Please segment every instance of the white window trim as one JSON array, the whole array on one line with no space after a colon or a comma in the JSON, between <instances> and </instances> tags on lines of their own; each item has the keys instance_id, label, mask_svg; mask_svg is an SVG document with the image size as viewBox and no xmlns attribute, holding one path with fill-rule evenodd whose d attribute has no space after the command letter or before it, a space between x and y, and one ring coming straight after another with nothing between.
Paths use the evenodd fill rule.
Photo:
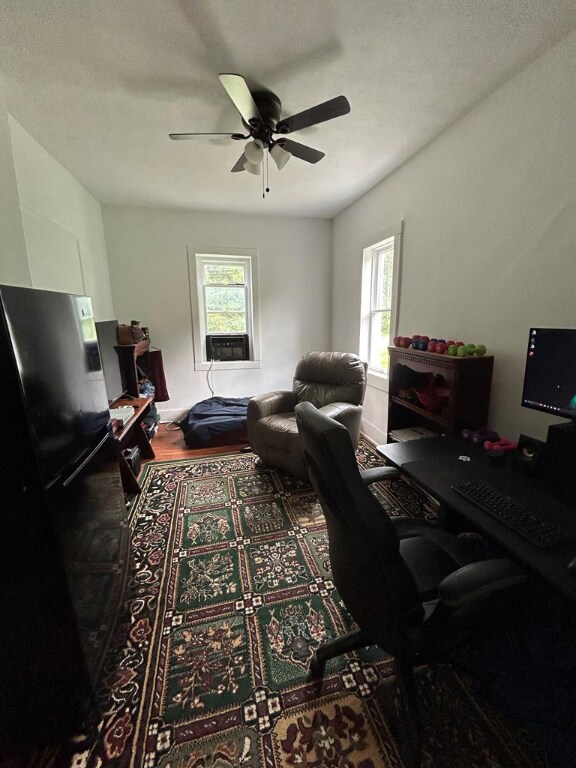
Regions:
<instances>
[{"instance_id":1,"label":"white window trim","mask_svg":"<svg viewBox=\"0 0 576 768\"><path fill-rule=\"evenodd\" d=\"M207 249L187 246L189 275L193 344L194 356L194 370L201 371L212 369L217 370L225 370L256 369L261 368L260 349L260 318L258 252L256 249L229 248ZM248 296L251 302L251 312L248 310L248 331L250 342L251 359L243 361L206 361L205 327L204 314L201 310L200 294L203 290L203 280L200 272L203 256L237 259L248 263L248 273L250 277L250 283L248 287Z\"/></svg>"},{"instance_id":2,"label":"white window trim","mask_svg":"<svg viewBox=\"0 0 576 768\"><path fill-rule=\"evenodd\" d=\"M369 361L369 332L371 316L372 276L372 270L373 252L381 247L385 241L392 237L395 237L394 246L393 277L390 334L392 339L397 333L400 289L402 244L404 229L404 219L396 224L379 231L365 239L363 248L362 269L361 323L360 342L359 347L361 357ZM369 366L367 384L388 393L388 381L389 377L387 373L373 370Z\"/></svg>"}]
</instances>

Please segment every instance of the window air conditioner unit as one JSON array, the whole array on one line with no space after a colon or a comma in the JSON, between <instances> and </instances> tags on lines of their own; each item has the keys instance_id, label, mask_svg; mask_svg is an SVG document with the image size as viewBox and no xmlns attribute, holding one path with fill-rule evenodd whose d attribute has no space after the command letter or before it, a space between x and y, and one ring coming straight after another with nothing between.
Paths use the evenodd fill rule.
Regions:
<instances>
[{"instance_id":1,"label":"window air conditioner unit","mask_svg":"<svg viewBox=\"0 0 576 768\"><path fill-rule=\"evenodd\" d=\"M206 356L208 361L240 361L249 359L249 339L248 334L206 334Z\"/></svg>"}]
</instances>

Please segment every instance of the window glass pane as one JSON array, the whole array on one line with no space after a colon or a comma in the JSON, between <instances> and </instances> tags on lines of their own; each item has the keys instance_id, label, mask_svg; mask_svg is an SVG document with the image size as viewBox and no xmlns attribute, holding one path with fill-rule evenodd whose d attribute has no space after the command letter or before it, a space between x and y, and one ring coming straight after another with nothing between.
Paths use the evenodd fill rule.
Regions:
<instances>
[{"instance_id":1,"label":"window glass pane","mask_svg":"<svg viewBox=\"0 0 576 768\"><path fill-rule=\"evenodd\" d=\"M206 287L205 296L206 308L207 312L215 312L219 311L228 312L245 312L245 304L246 296L244 287Z\"/></svg>"},{"instance_id":2,"label":"window glass pane","mask_svg":"<svg viewBox=\"0 0 576 768\"><path fill-rule=\"evenodd\" d=\"M375 304L374 309L390 309L392 301L392 289L394 258L393 239L390 244L381 249L376 256L376 283L374 297Z\"/></svg>"},{"instance_id":3,"label":"window glass pane","mask_svg":"<svg viewBox=\"0 0 576 768\"><path fill-rule=\"evenodd\" d=\"M245 313L222 312L207 312L206 319L207 333L247 333Z\"/></svg>"},{"instance_id":4,"label":"window glass pane","mask_svg":"<svg viewBox=\"0 0 576 768\"><path fill-rule=\"evenodd\" d=\"M374 312L371 318L370 341L370 349L369 366L374 369L385 372L388 372L388 362L389 354L387 349L390 343L390 333L391 311Z\"/></svg>"},{"instance_id":5,"label":"window glass pane","mask_svg":"<svg viewBox=\"0 0 576 768\"><path fill-rule=\"evenodd\" d=\"M244 285L245 281L245 273L243 265L238 265L218 263L204 265L204 285Z\"/></svg>"}]
</instances>

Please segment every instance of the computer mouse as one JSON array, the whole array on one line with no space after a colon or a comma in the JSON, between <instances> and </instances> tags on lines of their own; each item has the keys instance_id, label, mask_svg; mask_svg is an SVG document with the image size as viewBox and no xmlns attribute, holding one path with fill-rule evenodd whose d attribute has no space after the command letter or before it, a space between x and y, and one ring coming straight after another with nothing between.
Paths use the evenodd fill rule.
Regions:
<instances>
[{"instance_id":1,"label":"computer mouse","mask_svg":"<svg viewBox=\"0 0 576 768\"><path fill-rule=\"evenodd\" d=\"M569 562L567 566L568 570L572 572L576 573L576 554Z\"/></svg>"}]
</instances>

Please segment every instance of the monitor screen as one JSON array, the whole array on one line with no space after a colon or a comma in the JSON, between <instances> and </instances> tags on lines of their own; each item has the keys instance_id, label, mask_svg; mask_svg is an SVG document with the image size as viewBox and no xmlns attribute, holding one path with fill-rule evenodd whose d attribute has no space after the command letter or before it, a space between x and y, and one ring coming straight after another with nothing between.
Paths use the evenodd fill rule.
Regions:
<instances>
[{"instance_id":1,"label":"monitor screen","mask_svg":"<svg viewBox=\"0 0 576 768\"><path fill-rule=\"evenodd\" d=\"M522 398L523 406L555 415L576 420L576 329L530 328L528 346L526 354L525 374Z\"/></svg>"},{"instance_id":2,"label":"monitor screen","mask_svg":"<svg viewBox=\"0 0 576 768\"><path fill-rule=\"evenodd\" d=\"M119 361L115 348L118 343L117 334L118 323L115 321L100 321L95 324L103 370L108 400L110 404L121 398L124 393L121 376Z\"/></svg>"},{"instance_id":3,"label":"monitor screen","mask_svg":"<svg viewBox=\"0 0 576 768\"><path fill-rule=\"evenodd\" d=\"M107 432L109 416L104 379L98 348L92 305L89 297L29 288L3 285L0 289L0 323L4 329L0 336L9 348L20 383L21 393L42 479L46 486L67 475L98 443Z\"/></svg>"}]
</instances>

